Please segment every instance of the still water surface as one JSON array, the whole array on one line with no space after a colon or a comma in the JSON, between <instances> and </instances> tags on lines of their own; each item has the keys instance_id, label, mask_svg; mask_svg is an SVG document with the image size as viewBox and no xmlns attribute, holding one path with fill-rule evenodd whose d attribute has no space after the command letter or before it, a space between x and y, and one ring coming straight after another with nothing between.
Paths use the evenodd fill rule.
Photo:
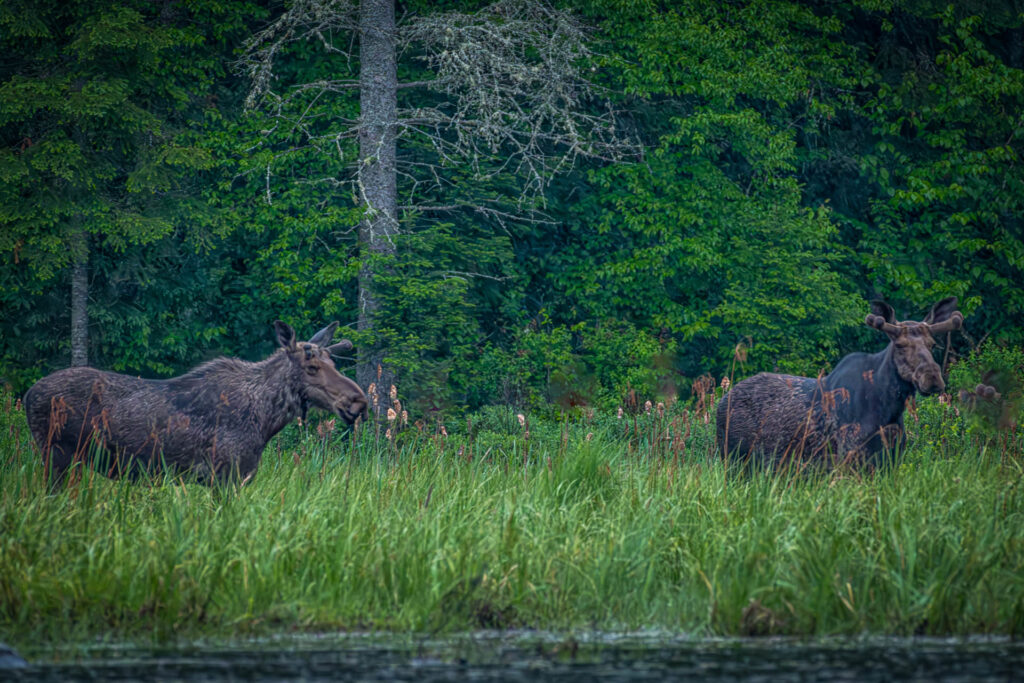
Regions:
<instances>
[{"instance_id":1,"label":"still water surface","mask_svg":"<svg viewBox=\"0 0 1024 683\"><path fill-rule=\"evenodd\" d=\"M29 667L0 671L0 679L18 681L416 681L437 682L460 681L645 681L668 680L734 681L1024 681L1024 643L1001 639L929 639L875 638L810 640L774 638L750 639L704 639L655 633L558 635L534 632L480 632L441 639L377 634L322 635L235 641L230 644L202 642L166 649L108 645L89 648L55 661L52 653L25 652Z\"/></svg>"}]
</instances>

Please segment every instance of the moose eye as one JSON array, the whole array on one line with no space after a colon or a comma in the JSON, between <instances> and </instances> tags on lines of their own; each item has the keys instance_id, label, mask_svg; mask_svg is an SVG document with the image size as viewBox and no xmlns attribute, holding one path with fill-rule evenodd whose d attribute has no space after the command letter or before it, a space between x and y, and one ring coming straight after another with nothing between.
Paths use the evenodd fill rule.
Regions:
<instances>
[{"instance_id":1,"label":"moose eye","mask_svg":"<svg viewBox=\"0 0 1024 683\"><path fill-rule=\"evenodd\" d=\"M307 369L307 374L312 375L316 375L319 371L319 367L317 366L308 366Z\"/></svg>"}]
</instances>

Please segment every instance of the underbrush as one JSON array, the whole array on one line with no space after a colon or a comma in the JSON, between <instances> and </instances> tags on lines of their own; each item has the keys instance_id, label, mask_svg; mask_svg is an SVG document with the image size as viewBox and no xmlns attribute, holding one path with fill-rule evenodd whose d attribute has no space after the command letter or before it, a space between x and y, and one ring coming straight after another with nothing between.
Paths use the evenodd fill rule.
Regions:
<instances>
[{"instance_id":1,"label":"underbrush","mask_svg":"<svg viewBox=\"0 0 1024 683\"><path fill-rule=\"evenodd\" d=\"M728 470L714 452L714 388L685 405L638 405L620 415L578 412L559 421L534 421L511 410L489 409L457 423L384 421L363 426L356 434L324 418L289 427L267 447L257 477L244 487L210 488L166 477L139 484L110 480L88 470L72 485L51 495L20 409L9 396L0 400L0 640L29 650L103 639L167 640L293 630L378 629L432 633L480 628L613 629L657 628L701 634L1020 634L1024 629L1024 502L1020 435L981 430L968 410L928 398L907 416L912 446L897 465L873 472L850 469L771 474Z\"/></svg>"}]
</instances>

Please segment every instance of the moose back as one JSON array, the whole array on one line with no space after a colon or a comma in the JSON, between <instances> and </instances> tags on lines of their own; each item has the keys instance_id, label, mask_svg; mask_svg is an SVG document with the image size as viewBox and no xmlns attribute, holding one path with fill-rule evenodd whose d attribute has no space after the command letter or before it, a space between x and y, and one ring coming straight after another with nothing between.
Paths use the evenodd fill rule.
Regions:
<instances>
[{"instance_id":1,"label":"moose back","mask_svg":"<svg viewBox=\"0 0 1024 683\"><path fill-rule=\"evenodd\" d=\"M254 363L232 358L219 358L206 363L181 376L165 380L142 379L86 367L68 368L44 377L29 389L24 399L28 423L53 483L62 482L72 464L85 461L97 465L111 479L167 469L192 473L203 482L221 481L239 477L243 482L255 473L267 442L286 425L313 405L332 412L350 423L367 412L367 397L357 384L336 371L330 354L353 348L348 339L328 346L339 323L333 322L305 342L296 342L295 331L279 320L274 325L280 347L270 358Z\"/></svg>"}]
</instances>

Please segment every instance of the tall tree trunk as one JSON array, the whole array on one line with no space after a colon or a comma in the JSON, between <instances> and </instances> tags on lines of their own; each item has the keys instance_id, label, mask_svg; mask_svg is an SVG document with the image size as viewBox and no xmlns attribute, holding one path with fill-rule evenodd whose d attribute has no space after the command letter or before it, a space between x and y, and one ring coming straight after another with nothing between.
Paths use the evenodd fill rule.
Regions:
<instances>
[{"instance_id":1,"label":"tall tree trunk","mask_svg":"<svg viewBox=\"0 0 1024 683\"><path fill-rule=\"evenodd\" d=\"M1024 68L1024 28L1016 28L1008 30L1009 38L1007 44L1009 47L1009 65L1016 69Z\"/></svg>"},{"instance_id":2,"label":"tall tree trunk","mask_svg":"<svg viewBox=\"0 0 1024 683\"><path fill-rule=\"evenodd\" d=\"M397 84L394 5L393 0L362 0L360 6L360 93L361 123L359 132L360 154L358 181L366 212L358 230L364 260L359 275L359 305L358 330L368 332L374 330L380 303L374 287L375 270L379 270L382 262L395 253L394 236L397 232L396 154L397 106ZM384 363L385 350L381 341L376 341L367 348L361 348L357 371L357 382L366 389L371 383L376 385L377 402L370 397L378 413L386 409L389 403L388 394L394 375Z\"/></svg>"},{"instance_id":3,"label":"tall tree trunk","mask_svg":"<svg viewBox=\"0 0 1024 683\"><path fill-rule=\"evenodd\" d=\"M71 366L88 366L88 241L85 232L79 229L74 235L72 243L73 259L71 283Z\"/></svg>"}]
</instances>

